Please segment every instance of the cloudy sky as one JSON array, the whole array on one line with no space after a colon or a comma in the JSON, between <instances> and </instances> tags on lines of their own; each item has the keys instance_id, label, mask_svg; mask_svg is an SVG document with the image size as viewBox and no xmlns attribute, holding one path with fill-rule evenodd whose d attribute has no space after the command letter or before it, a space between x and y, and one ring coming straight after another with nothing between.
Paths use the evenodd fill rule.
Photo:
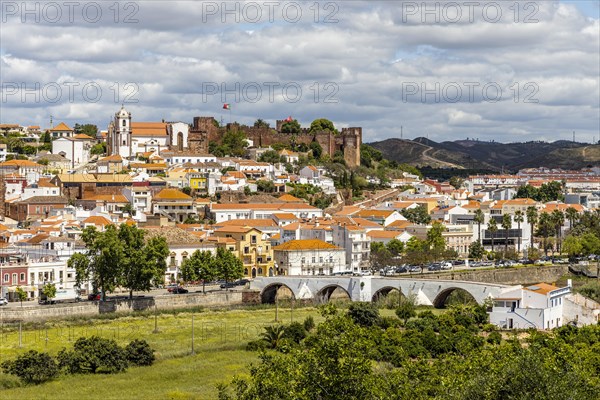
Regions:
<instances>
[{"instance_id":1,"label":"cloudy sky","mask_svg":"<svg viewBox=\"0 0 600 400\"><path fill-rule=\"evenodd\" d=\"M0 122L49 127L51 115L55 123L96 123L103 130L123 102L136 121L192 121L193 116L208 116L251 124L259 117L273 123L292 115L307 127L314 118L330 118L338 127L363 126L364 142L402 136L409 139L424 135L436 141L469 138L502 141L570 139L574 130L579 141L600 140L600 9L598 1L473 1L437 2L411 1L246 1L236 2L186 1L72 2L23 2L1 0L0 5L0 76L2 83ZM230 103L231 111L223 111L223 103Z\"/></svg>"}]
</instances>

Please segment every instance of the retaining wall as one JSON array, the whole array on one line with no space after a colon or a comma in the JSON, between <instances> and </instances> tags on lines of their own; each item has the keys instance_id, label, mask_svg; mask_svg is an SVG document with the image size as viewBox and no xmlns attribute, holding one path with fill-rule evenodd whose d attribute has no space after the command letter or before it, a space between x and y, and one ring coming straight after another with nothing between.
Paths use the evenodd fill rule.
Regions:
<instances>
[{"instance_id":1,"label":"retaining wall","mask_svg":"<svg viewBox=\"0 0 600 400\"><path fill-rule=\"evenodd\" d=\"M153 310L155 306L158 310L188 308L199 306L206 307L220 307L243 304L246 297L246 302L252 303L252 294L246 294L242 291L229 291L227 292L210 292L205 294L199 293L172 295L164 295L153 297L140 297L130 300L126 299L112 300L104 302L88 302L64 304L4 308L0 308L0 321L8 322L19 321L30 322L73 317L92 316L108 313L126 313L134 311Z\"/></svg>"},{"instance_id":2,"label":"retaining wall","mask_svg":"<svg viewBox=\"0 0 600 400\"><path fill-rule=\"evenodd\" d=\"M555 282L568 273L568 265L555 266L526 267L520 268L501 268L490 270L468 270L452 272L436 273L430 273L422 275L413 275L412 278L417 278L439 280L455 280L481 282L504 284L527 284L544 282L549 283Z\"/></svg>"}]
</instances>

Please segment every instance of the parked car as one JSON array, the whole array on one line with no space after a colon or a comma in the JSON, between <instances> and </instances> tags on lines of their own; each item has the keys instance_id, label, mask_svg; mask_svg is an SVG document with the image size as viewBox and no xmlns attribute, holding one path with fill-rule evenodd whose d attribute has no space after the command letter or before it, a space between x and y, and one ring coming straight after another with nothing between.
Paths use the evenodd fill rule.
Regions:
<instances>
[{"instance_id":1,"label":"parked car","mask_svg":"<svg viewBox=\"0 0 600 400\"><path fill-rule=\"evenodd\" d=\"M428 266L428 271L440 271L442 268L441 264L439 263L433 263Z\"/></svg>"},{"instance_id":2,"label":"parked car","mask_svg":"<svg viewBox=\"0 0 600 400\"><path fill-rule=\"evenodd\" d=\"M422 271L421 266L415 265L411 266L408 266L408 270L411 272L420 272Z\"/></svg>"},{"instance_id":3,"label":"parked car","mask_svg":"<svg viewBox=\"0 0 600 400\"><path fill-rule=\"evenodd\" d=\"M222 283L220 286L221 289L233 288L237 286L235 282L224 282L226 283Z\"/></svg>"},{"instance_id":4,"label":"parked car","mask_svg":"<svg viewBox=\"0 0 600 400\"><path fill-rule=\"evenodd\" d=\"M89 293L87 299L90 301L99 301L101 298L101 294L99 293Z\"/></svg>"},{"instance_id":5,"label":"parked car","mask_svg":"<svg viewBox=\"0 0 600 400\"><path fill-rule=\"evenodd\" d=\"M5 298L0 298L0 306L8 305L8 300Z\"/></svg>"},{"instance_id":6,"label":"parked car","mask_svg":"<svg viewBox=\"0 0 600 400\"><path fill-rule=\"evenodd\" d=\"M186 289L182 287L177 287L175 288L172 289L174 290L170 291L174 294L182 294L190 292Z\"/></svg>"},{"instance_id":7,"label":"parked car","mask_svg":"<svg viewBox=\"0 0 600 400\"><path fill-rule=\"evenodd\" d=\"M396 267L395 272L396 273L404 273L408 272L408 270L407 266L403 265L403 266Z\"/></svg>"},{"instance_id":8,"label":"parked car","mask_svg":"<svg viewBox=\"0 0 600 400\"><path fill-rule=\"evenodd\" d=\"M444 262L440 263L441 270L449 270L453 268L453 266L452 262Z\"/></svg>"},{"instance_id":9,"label":"parked car","mask_svg":"<svg viewBox=\"0 0 600 400\"><path fill-rule=\"evenodd\" d=\"M171 284L167 286L167 291L171 293L174 290L180 286L177 284Z\"/></svg>"}]
</instances>

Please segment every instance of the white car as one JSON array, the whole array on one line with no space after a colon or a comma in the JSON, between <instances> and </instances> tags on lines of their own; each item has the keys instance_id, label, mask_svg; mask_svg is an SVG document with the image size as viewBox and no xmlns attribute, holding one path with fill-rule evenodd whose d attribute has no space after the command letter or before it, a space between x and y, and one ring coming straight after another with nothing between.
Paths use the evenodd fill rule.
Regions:
<instances>
[{"instance_id":1,"label":"white car","mask_svg":"<svg viewBox=\"0 0 600 400\"><path fill-rule=\"evenodd\" d=\"M0 306L8 305L8 300L5 298L0 298Z\"/></svg>"}]
</instances>

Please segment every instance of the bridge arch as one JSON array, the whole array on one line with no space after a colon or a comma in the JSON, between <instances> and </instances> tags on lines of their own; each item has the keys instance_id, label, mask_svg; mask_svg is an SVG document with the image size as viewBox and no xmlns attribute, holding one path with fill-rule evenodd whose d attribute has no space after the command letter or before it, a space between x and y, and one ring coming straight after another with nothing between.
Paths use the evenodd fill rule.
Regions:
<instances>
[{"instance_id":1,"label":"bridge arch","mask_svg":"<svg viewBox=\"0 0 600 400\"><path fill-rule=\"evenodd\" d=\"M376 291L373 295L372 298L372 302L375 302L381 299L386 297L393 291L397 292L399 293L401 297L405 297L405 295L400 288L391 286L384 286Z\"/></svg>"},{"instance_id":2,"label":"bridge arch","mask_svg":"<svg viewBox=\"0 0 600 400\"><path fill-rule=\"evenodd\" d=\"M315 297L316 300L321 303L326 303L330 301L332 295L336 290L340 289L346 295L348 300L352 300L352 297L348 290L341 286L337 284L329 284L320 289L317 293Z\"/></svg>"},{"instance_id":3,"label":"bridge arch","mask_svg":"<svg viewBox=\"0 0 600 400\"><path fill-rule=\"evenodd\" d=\"M467 290L463 288L457 287L451 287L443 290L436 296L433 302L433 306L436 308L444 308L450 296L454 293L461 293L465 294L472 299L473 302L477 303L475 296Z\"/></svg>"},{"instance_id":4,"label":"bridge arch","mask_svg":"<svg viewBox=\"0 0 600 400\"><path fill-rule=\"evenodd\" d=\"M261 303L266 304L264 303L275 304L276 296L280 288L288 289L294 299L295 299L295 294L293 290L288 286L284 284L279 282L274 283L270 284L263 289L261 293Z\"/></svg>"}]
</instances>

